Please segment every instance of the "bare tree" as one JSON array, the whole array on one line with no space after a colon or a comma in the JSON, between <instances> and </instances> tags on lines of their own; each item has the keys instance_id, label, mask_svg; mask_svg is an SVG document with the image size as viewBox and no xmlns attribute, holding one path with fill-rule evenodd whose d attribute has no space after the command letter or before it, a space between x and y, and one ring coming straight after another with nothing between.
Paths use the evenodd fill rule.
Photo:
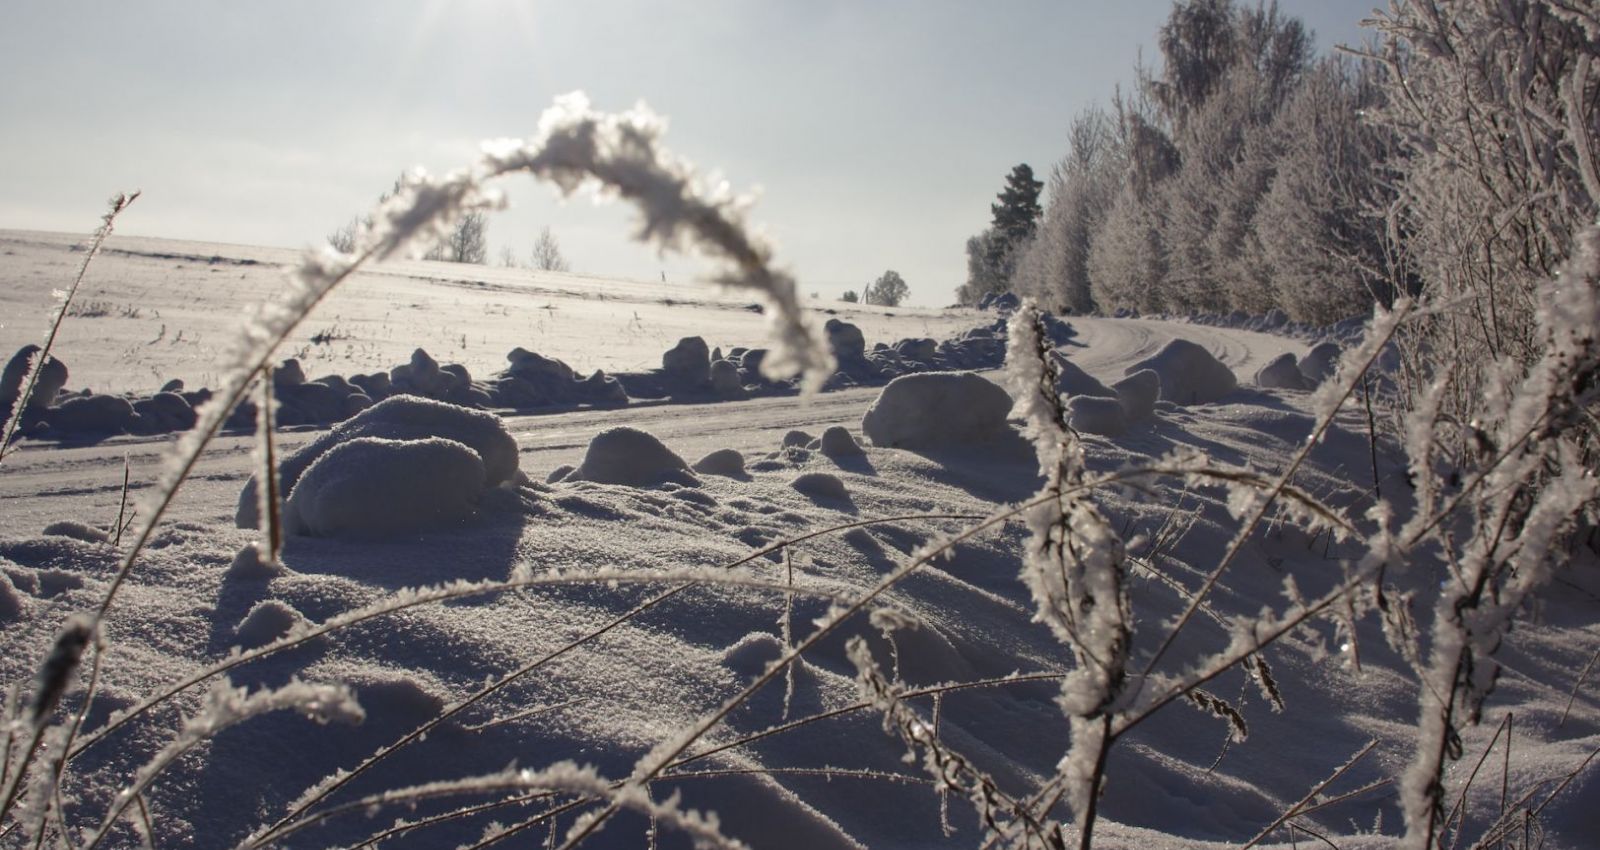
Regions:
<instances>
[{"instance_id":1,"label":"bare tree","mask_svg":"<svg viewBox=\"0 0 1600 850\"><path fill-rule=\"evenodd\" d=\"M533 247L531 258L531 264L533 268L546 271L566 272L570 271L570 267L549 227L545 226L541 230L538 238Z\"/></svg>"}]
</instances>

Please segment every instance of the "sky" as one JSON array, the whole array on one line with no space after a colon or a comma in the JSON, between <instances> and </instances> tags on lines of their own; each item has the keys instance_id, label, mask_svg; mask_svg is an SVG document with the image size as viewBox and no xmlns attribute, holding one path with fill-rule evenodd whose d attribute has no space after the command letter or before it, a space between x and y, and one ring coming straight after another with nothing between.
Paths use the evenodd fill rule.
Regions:
<instances>
[{"instance_id":1,"label":"sky","mask_svg":"<svg viewBox=\"0 0 1600 850\"><path fill-rule=\"evenodd\" d=\"M1071 117L1132 83L1136 63L1156 61L1155 34L1171 8L1171 0L999 0L983 3L948 0L328 0L99 2L54 0L10 5L0 49L0 228L70 231L92 230L112 194L137 188L145 194L117 225L120 233L287 247L314 245L373 202L406 169L446 172L472 162L483 139L533 136L540 113L559 95L581 89L600 110L620 111L642 101L670 120L666 143L673 152L759 199L752 213L805 293L831 300L893 268L907 280L914 305L946 305L965 276L964 240L989 225L990 206L1013 165L1028 162L1041 178L1062 155ZM512 205L488 226L491 262L507 247L525 260L541 227L550 227L576 273L690 283L711 272L701 260L665 256L630 241L634 216L620 205L597 206L586 195L564 201L545 185L513 180L503 185ZM1374 0L1280 0L1280 9L1313 28L1320 49L1359 42Z\"/></svg>"}]
</instances>

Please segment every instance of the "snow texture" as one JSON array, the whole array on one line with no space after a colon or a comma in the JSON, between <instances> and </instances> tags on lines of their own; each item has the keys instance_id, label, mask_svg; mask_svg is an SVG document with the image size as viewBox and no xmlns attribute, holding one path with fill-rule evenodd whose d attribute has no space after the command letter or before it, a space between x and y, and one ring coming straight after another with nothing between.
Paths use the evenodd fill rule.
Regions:
<instances>
[{"instance_id":1,"label":"snow texture","mask_svg":"<svg viewBox=\"0 0 1600 850\"><path fill-rule=\"evenodd\" d=\"M888 384L862 418L862 432L873 446L918 450L961 447L996 440L1010 431L1006 420L1012 408L1012 398L997 385L976 374L965 372L931 372L900 376Z\"/></svg>"},{"instance_id":2,"label":"snow texture","mask_svg":"<svg viewBox=\"0 0 1600 850\"><path fill-rule=\"evenodd\" d=\"M606 430L596 435L589 443L581 464L567 477L567 481L582 480L605 484L617 484L635 487L644 487L667 480L682 480L689 477L686 463L652 434L635 428L624 426Z\"/></svg>"},{"instance_id":3,"label":"snow texture","mask_svg":"<svg viewBox=\"0 0 1600 850\"><path fill-rule=\"evenodd\" d=\"M413 533L453 525L473 515L487 483L483 459L462 442L436 437L414 440L396 440L362 437L343 442L320 455L298 480L284 507L285 533L305 535L409 536Z\"/></svg>"},{"instance_id":4,"label":"snow texture","mask_svg":"<svg viewBox=\"0 0 1600 850\"><path fill-rule=\"evenodd\" d=\"M1124 374L1129 375L1147 369L1154 371L1162 382L1160 399L1183 405L1203 404L1218 401L1237 388L1237 378L1229 368L1218 360L1203 346L1182 338L1174 338L1153 356L1127 367Z\"/></svg>"}]
</instances>

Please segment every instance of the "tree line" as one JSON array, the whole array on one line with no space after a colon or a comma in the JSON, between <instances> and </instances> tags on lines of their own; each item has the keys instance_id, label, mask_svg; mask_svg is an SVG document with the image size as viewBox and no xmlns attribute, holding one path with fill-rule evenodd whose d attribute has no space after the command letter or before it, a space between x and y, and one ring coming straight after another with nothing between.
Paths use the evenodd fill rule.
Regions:
<instances>
[{"instance_id":1,"label":"tree line","mask_svg":"<svg viewBox=\"0 0 1600 850\"><path fill-rule=\"evenodd\" d=\"M473 264L488 263L487 213L475 209L462 215L448 233L421 256L426 260ZM525 262L508 246L503 246L498 259L501 266L563 272L571 271L570 266L550 228L546 226L541 229ZM355 249L361 233L373 224L369 214L355 217L327 235L328 245L341 252L350 253ZM400 189L405 176L395 180L390 190L379 195L380 204L394 196Z\"/></svg>"},{"instance_id":2,"label":"tree line","mask_svg":"<svg viewBox=\"0 0 1600 850\"><path fill-rule=\"evenodd\" d=\"M1538 0L1401 2L1371 21L1375 39L1365 50L1316 56L1310 31L1270 3L1248 6L1228 0L1186 0L1175 5L1158 35L1159 66L1138 68L1136 85L1076 115L1071 124L1065 154L1048 175L1048 205L1033 219L1027 196L1033 174L1022 165L1009 176L989 229L968 241L968 279L957 295L969 304L991 291L1016 290L1061 310L1189 313L1284 310L1292 319L1319 324L1359 315L1434 282L1484 298L1503 293L1481 332L1492 338L1530 327L1528 291L1570 252L1575 225L1595 219L1597 77L1588 70L1597 50L1600 16L1575 5Z\"/></svg>"}]
</instances>

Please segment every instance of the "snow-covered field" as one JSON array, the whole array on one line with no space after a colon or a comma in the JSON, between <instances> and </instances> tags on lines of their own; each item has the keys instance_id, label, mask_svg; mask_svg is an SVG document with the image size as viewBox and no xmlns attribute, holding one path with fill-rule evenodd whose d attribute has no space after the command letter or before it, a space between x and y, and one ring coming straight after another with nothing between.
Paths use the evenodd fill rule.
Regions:
<instances>
[{"instance_id":1,"label":"snow-covered field","mask_svg":"<svg viewBox=\"0 0 1600 850\"><path fill-rule=\"evenodd\" d=\"M714 404L656 404L505 418L525 481L487 492L458 527L289 539L278 574L235 562L258 532L234 527L254 440L220 437L188 480L105 623L110 645L66 785L68 821L92 828L114 796L204 702L209 680L103 734L108 718L249 648L362 608L405 600L404 589L460 581L523 585L386 613L227 671L235 687L348 682L366 713L362 723L318 725L284 711L244 721L184 754L143 793L157 847L230 847L287 817L280 847L353 846L396 825L474 806L482 809L395 835L388 847L456 847L512 827L501 847L542 847L595 807L570 793L587 775L572 767L519 777L499 771L576 763L607 782L627 779L640 757L711 718L793 643L907 563L915 551L1033 495L1041 483L1032 446L1015 434L918 452L867 445L860 425L878 388ZM938 791L878 710L865 706L845 639L862 635L929 735L994 779L996 800L1030 800L1068 748L1067 722L1055 701L1072 655L1040 624L1018 573L1026 528L1011 521L973 535L896 583L876 601L895 614L853 617L676 755L648 788L651 798L717 814L724 832L757 848L981 846L983 833L969 801ZM1389 847L1402 822L1393 783L1410 758L1417 712L1417 679L1368 618L1351 637L1319 619L1265 651L1285 704L1278 712L1238 669L1206 685L1240 712L1248 737L1191 704L1171 704L1118 743L1110 755L1096 847L1239 847L1291 810L1303 812L1265 838L1279 846ZM699 334L716 346L761 345L763 321L740 300L708 288L418 262L374 267L337 292L289 346L313 374L390 368L417 348L488 373L517 345L590 369L647 369L680 337ZM69 318L55 352L72 369L68 387L148 393L173 377L204 386L245 305L272 292L289 251L114 237L78 296L106 312ZM28 441L0 467L0 554L4 681L29 683L65 616L97 605L120 554L82 526L109 527L119 514L125 460L135 492L152 482L170 437L123 437L67 446ZM1504 720L1513 740L1483 763L1462 806L1469 840L1526 794L1538 805L1600 744L1600 698L1578 676L1600 644L1600 567L1583 560L1561 574L1500 652L1501 680L1446 780L1453 802ZM1216 403L1164 408L1118 437L1085 436L1089 467L1105 472L1194 447L1220 462L1278 474L1312 429L1308 392L1251 387L1254 370L1305 343L1251 332L1148 320L1076 319L1066 358L1108 385L1175 337L1195 341L1235 371L1242 385ZM1104 491L1095 497L1133 556L1134 670L1138 671L1234 535L1226 494L1169 479L1150 493ZM1275 521L1253 536L1155 673L1172 675L1228 642L1233 619L1284 607L1287 577L1309 598L1337 585L1356 549ZM39 339L51 290L66 285L80 260L71 235L0 232L1 353ZM621 425L650 432L689 463L724 448L743 455L743 473L676 473L647 486L546 479L559 467L581 465L593 437ZM1357 518L1372 501L1373 470L1363 410L1345 410L1294 483ZM1600 832L1600 781L1592 768L1563 786L1527 829L1549 848L1591 848ZM948 336L993 319L989 314L815 304L861 326L867 341ZM584 844L596 847L688 846L684 830L625 811ZM499 786L441 790L422 802L344 806L381 791L493 773ZM401 740L403 745L323 800L297 805L306 789ZM1381 449L1376 469L1384 498L1405 505L1405 469ZM858 455L802 447L834 424L865 445ZM137 846L134 806L105 846ZM1295 805L1371 741L1373 749L1306 803ZM323 433L301 430L279 440L285 457ZM1436 575L1393 576L1423 599Z\"/></svg>"}]
</instances>

